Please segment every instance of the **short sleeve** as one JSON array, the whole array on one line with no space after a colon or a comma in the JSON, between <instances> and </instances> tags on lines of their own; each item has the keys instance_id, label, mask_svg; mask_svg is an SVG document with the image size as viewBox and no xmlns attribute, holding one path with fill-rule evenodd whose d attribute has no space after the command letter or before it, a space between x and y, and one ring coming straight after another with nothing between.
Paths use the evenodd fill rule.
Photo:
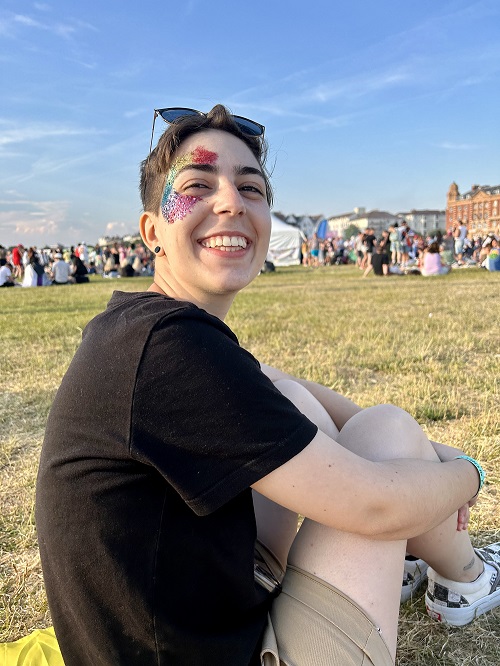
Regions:
<instances>
[{"instance_id":1,"label":"short sleeve","mask_svg":"<svg viewBox=\"0 0 500 666\"><path fill-rule=\"evenodd\" d=\"M274 386L262 372L256 359L239 345L235 337L223 323L208 315L179 313L162 321L153 331L145 348L138 372L134 394L131 442L131 452L134 457L154 466L175 489L196 514L203 515L213 512L264 476L296 455L314 438L317 428L286 398Z\"/></svg>"}]
</instances>

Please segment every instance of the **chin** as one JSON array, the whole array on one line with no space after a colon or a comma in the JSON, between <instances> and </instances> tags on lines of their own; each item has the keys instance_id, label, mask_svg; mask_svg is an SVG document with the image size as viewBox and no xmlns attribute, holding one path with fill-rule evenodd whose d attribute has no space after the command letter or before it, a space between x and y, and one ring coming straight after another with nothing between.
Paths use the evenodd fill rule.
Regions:
<instances>
[{"instance_id":1,"label":"chin","mask_svg":"<svg viewBox=\"0 0 500 666\"><path fill-rule=\"evenodd\" d=\"M221 276L218 287L216 290L218 294L236 294L250 284L258 274L259 270L255 271L243 273L236 276L234 274L229 276L225 279Z\"/></svg>"}]
</instances>

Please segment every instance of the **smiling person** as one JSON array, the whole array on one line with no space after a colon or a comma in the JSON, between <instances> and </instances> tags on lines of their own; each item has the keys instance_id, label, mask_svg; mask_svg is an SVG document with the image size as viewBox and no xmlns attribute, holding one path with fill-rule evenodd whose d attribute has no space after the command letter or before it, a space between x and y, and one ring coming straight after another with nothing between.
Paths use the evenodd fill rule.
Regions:
<instances>
[{"instance_id":1,"label":"smiling person","mask_svg":"<svg viewBox=\"0 0 500 666\"><path fill-rule=\"evenodd\" d=\"M38 475L36 516L42 563L50 609L65 665L192 666L309 666L393 665L405 550L430 564L427 605L434 618L459 626L500 603L498 546L473 550L467 531L468 507L473 504L483 479L479 464L455 449L431 443L408 413L388 405L362 409L329 389L262 365L243 348L223 321L237 293L256 277L265 261L270 234L271 189L265 166L264 127L216 105L208 114L186 109L165 109L154 112L170 124L140 170L144 212L139 223L144 242L156 256L155 280L146 293L115 292L106 310L89 323L50 411ZM307 517L297 534L297 513Z\"/></svg>"}]
</instances>

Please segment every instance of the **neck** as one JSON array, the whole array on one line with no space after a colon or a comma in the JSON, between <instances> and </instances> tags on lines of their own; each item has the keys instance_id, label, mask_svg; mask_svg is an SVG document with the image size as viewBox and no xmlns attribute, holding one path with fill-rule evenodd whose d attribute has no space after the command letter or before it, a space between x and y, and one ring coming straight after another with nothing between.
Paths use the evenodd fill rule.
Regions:
<instances>
[{"instance_id":1,"label":"neck","mask_svg":"<svg viewBox=\"0 0 500 666\"><path fill-rule=\"evenodd\" d=\"M175 299L190 302L212 315L217 317L223 321L227 314L234 299L234 295L220 295L214 294L209 298L200 298L177 285L173 286L159 275L155 275L154 281L148 289L150 291L168 296Z\"/></svg>"}]
</instances>

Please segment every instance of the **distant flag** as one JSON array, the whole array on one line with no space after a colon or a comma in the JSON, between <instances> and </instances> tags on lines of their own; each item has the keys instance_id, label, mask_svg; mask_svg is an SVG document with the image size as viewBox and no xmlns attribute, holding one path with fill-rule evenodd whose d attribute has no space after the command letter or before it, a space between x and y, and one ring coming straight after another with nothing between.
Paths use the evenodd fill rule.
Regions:
<instances>
[{"instance_id":1,"label":"distant flag","mask_svg":"<svg viewBox=\"0 0 500 666\"><path fill-rule=\"evenodd\" d=\"M321 239L325 239L328 231L328 224L326 219L322 219L318 224L316 231L317 237Z\"/></svg>"}]
</instances>

